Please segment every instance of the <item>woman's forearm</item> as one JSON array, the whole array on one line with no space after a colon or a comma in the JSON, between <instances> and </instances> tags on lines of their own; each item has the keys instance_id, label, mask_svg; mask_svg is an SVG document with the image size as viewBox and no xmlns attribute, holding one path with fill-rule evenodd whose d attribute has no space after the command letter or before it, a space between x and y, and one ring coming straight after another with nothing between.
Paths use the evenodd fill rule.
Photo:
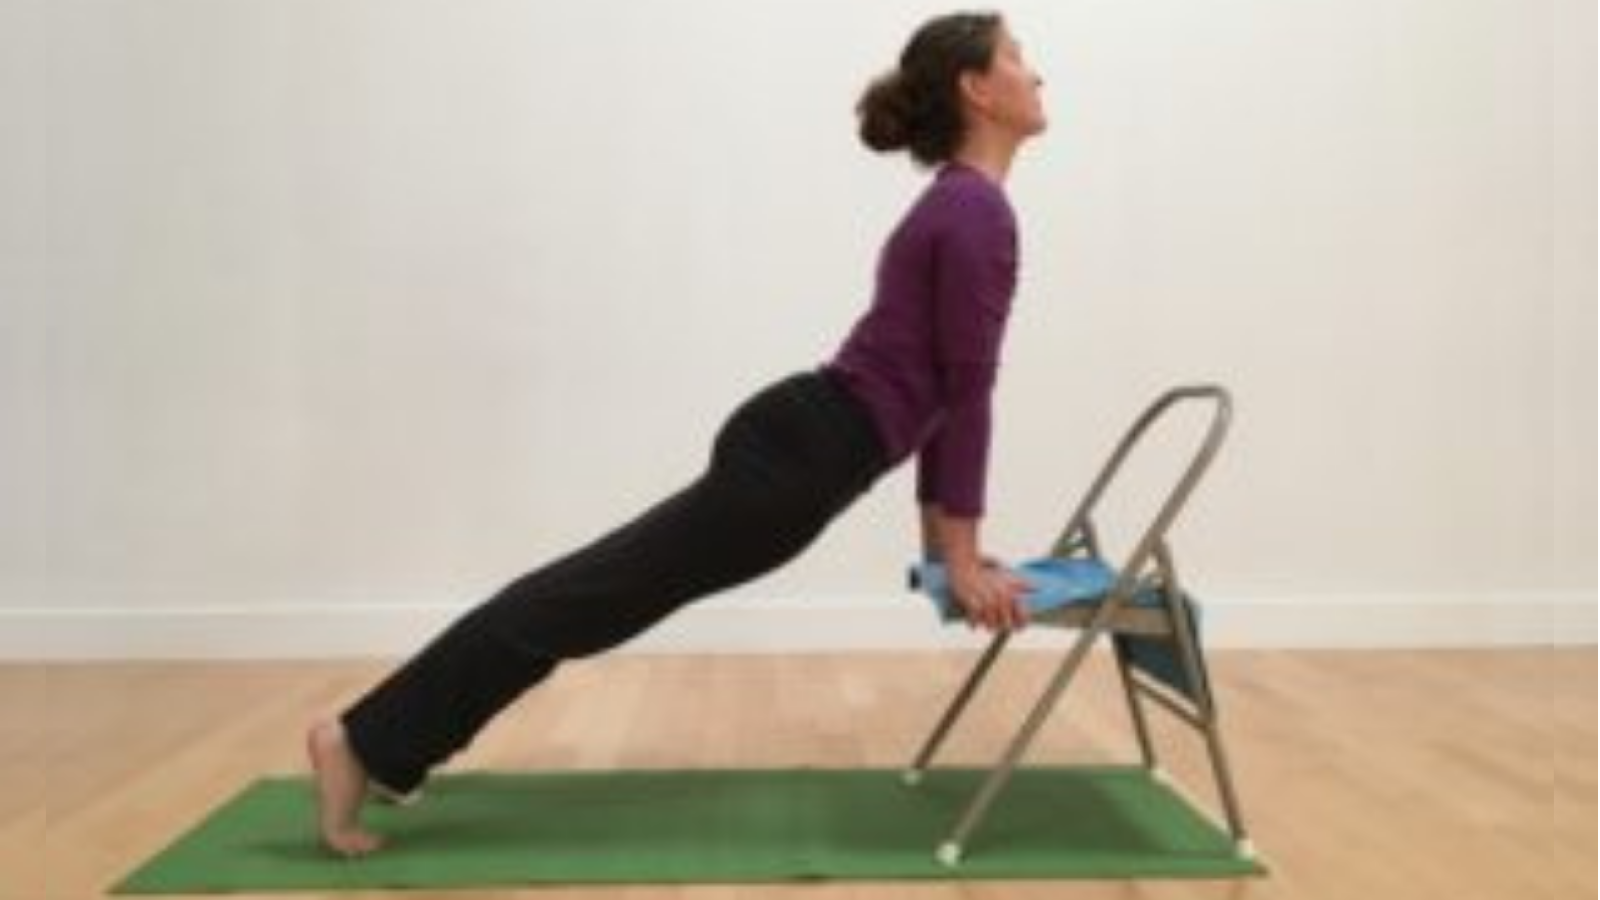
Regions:
<instances>
[{"instance_id":1,"label":"woman's forearm","mask_svg":"<svg viewBox=\"0 0 1600 900\"><path fill-rule=\"evenodd\" d=\"M978 565L981 560L979 537L980 518L950 517L936 504L923 504L921 508L924 556L929 559L941 561L953 568Z\"/></svg>"},{"instance_id":2,"label":"woman's forearm","mask_svg":"<svg viewBox=\"0 0 1600 900\"><path fill-rule=\"evenodd\" d=\"M936 505L925 503L920 506L921 531L923 558L928 561L943 561L943 552L939 542L937 519L939 512Z\"/></svg>"}]
</instances>

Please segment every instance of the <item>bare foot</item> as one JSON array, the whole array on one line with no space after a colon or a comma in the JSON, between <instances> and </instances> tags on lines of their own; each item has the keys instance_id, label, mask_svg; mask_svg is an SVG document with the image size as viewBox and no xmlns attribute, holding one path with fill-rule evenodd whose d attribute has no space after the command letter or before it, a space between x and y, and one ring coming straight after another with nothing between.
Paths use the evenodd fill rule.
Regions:
<instances>
[{"instance_id":1,"label":"bare foot","mask_svg":"<svg viewBox=\"0 0 1600 900\"><path fill-rule=\"evenodd\" d=\"M318 722L307 735L307 750L315 774L319 812L319 827L323 842L332 852L348 858L369 854L381 848L381 839L362 828L359 817L368 782L364 769L349 747L343 726L336 720Z\"/></svg>"}]
</instances>

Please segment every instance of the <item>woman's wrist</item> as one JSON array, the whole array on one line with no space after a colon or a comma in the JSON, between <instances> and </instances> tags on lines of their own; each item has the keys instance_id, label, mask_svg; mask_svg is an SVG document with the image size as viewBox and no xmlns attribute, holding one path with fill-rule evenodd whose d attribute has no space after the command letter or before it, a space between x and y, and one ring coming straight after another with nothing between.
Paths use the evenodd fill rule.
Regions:
<instances>
[{"instance_id":1,"label":"woman's wrist","mask_svg":"<svg viewBox=\"0 0 1600 900\"><path fill-rule=\"evenodd\" d=\"M970 520L954 520L946 519L946 526L943 530L944 539L941 543L945 562L952 570L976 570L982 568L982 559L978 545L975 523Z\"/></svg>"},{"instance_id":2,"label":"woman's wrist","mask_svg":"<svg viewBox=\"0 0 1600 900\"><path fill-rule=\"evenodd\" d=\"M984 561L979 549L978 532L979 518L957 518L947 515L937 504L925 503L922 508L924 558L931 562L942 562L950 570L973 571L983 568Z\"/></svg>"},{"instance_id":3,"label":"woman's wrist","mask_svg":"<svg viewBox=\"0 0 1600 900\"><path fill-rule=\"evenodd\" d=\"M940 514L937 505L930 503L923 503L920 507L920 518L923 561L929 563L942 563L945 557L939 534L938 519Z\"/></svg>"}]
</instances>

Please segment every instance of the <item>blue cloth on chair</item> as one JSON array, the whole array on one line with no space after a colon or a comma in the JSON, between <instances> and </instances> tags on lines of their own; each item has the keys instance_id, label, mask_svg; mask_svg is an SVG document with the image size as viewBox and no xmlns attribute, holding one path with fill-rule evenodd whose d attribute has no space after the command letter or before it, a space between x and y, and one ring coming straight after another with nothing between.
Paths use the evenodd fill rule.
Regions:
<instances>
[{"instance_id":1,"label":"blue cloth on chair","mask_svg":"<svg viewBox=\"0 0 1600 900\"><path fill-rule=\"evenodd\" d=\"M1011 568L1031 586L1023 600L1031 616L1071 604L1096 602L1109 592L1116 580L1116 572L1104 563L1094 560L1077 558L1071 559L1046 558L1027 562ZM911 574L912 587L927 595L933 602L941 618L947 622L962 619L963 613L950 588L948 571L942 563L925 562L912 567Z\"/></svg>"}]
</instances>

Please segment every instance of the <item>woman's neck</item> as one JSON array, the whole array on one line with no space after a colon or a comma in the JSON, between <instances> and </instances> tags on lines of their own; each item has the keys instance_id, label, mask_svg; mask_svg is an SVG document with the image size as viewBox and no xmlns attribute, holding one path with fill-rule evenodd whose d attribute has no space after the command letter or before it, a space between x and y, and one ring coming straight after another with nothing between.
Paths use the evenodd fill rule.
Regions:
<instances>
[{"instance_id":1,"label":"woman's neck","mask_svg":"<svg viewBox=\"0 0 1600 900\"><path fill-rule=\"evenodd\" d=\"M1003 186L1018 148L1018 141L985 129L977 129L969 134L961 147L953 157L954 161L980 172L998 184Z\"/></svg>"}]
</instances>

